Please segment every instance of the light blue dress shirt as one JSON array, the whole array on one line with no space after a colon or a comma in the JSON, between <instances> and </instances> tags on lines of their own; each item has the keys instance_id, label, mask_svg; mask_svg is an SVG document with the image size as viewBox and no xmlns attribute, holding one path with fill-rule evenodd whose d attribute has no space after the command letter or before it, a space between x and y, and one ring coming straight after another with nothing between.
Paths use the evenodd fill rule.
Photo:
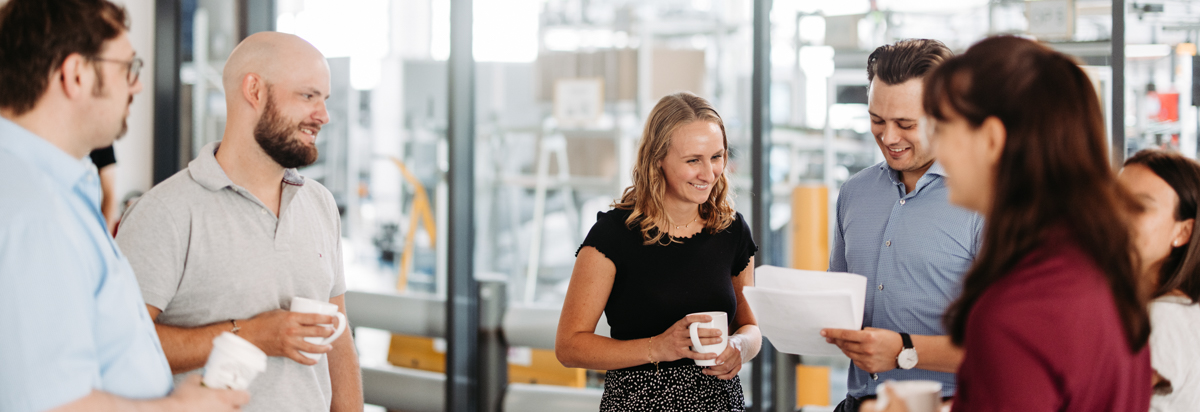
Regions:
<instances>
[{"instance_id":1,"label":"light blue dress shirt","mask_svg":"<svg viewBox=\"0 0 1200 412\"><path fill-rule=\"evenodd\" d=\"M99 390L127 398L140 399L167 396L172 388L171 372L129 264L108 233L99 206L101 192L97 172L88 159L76 159L36 135L6 119L0 117L0 412L40 411L64 405Z\"/></svg>"},{"instance_id":2,"label":"light blue dress shirt","mask_svg":"<svg viewBox=\"0 0 1200 412\"><path fill-rule=\"evenodd\" d=\"M941 321L947 306L960 295L962 277L970 267L978 249L983 222L981 215L949 204L944 169L936 161L918 181L915 189L907 194L898 173L883 162L854 174L842 187L837 200L837 223L830 258L830 271L855 273L868 277L863 325L917 335L946 335ZM849 395L859 397L875 394L877 385L886 380L934 380L943 383L943 396L952 396L955 389L954 374L914 369L908 370L898 369L878 374L878 381L852 364L848 379Z\"/></svg>"}]
</instances>

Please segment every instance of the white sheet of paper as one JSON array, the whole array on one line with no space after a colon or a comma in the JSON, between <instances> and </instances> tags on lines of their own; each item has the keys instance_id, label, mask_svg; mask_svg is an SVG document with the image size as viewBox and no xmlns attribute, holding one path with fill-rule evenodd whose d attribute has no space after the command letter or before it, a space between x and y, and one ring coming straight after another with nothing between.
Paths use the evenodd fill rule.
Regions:
<instances>
[{"instance_id":1,"label":"white sheet of paper","mask_svg":"<svg viewBox=\"0 0 1200 412\"><path fill-rule=\"evenodd\" d=\"M862 315L865 302L866 280L865 276L849 273L803 270L764 265L755 269L755 286L760 288L783 291L804 292L825 292L842 291L851 293L853 306L856 310L855 320L858 325L855 329L860 328L862 323Z\"/></svg>"},{"instance_id":2,"label":"white sheet of paper","mask_svg":"<svg viewBox=\"0 0 1200 412\"><path fill-rule=\"evenodd\" d=\"M756 286L744 288L743 292L757 320L763 335L770 339L773 346L785 353L813 356L844 356L836 346L825 342L818 332L823 328L861 329L865 299L866 277L859 275L844 273L799 270L770 266L761 266L755 270Z\"/></svg>"}]
</instances>

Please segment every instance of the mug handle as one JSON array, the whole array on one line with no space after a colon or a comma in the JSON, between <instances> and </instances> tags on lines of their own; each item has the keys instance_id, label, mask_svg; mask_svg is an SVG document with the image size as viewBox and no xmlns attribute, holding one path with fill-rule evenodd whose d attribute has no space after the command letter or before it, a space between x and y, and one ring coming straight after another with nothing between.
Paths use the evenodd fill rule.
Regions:
<instances>
[{"instance_id":1,"label":"mug handle","mask_svg":"<svg viewBox=\"0 0 1200 412\"><path fill-rule=\"evenodd\" d=\"M694 322L689 325L689 335L691 339L693 346L692 350L698 352L703 346L700 342L698 336L698 327L704 322Z\"/></svg>"},{"instance_id":2,"label":"mug handle","mask_svg":"<svg viewBox=\"0 0 1200 412\"><path fill-rule=\"evenodd\" d=\"M876 409L878 410L882 410L886 409L890 402L890 399L887 393L887 389L890 385L891 380L887 380L878 386L877 394Z\"/></svg>"},{"instance_id":3,"label":"mug handle","mask_svg":"<svg viewBox=\"0 0 1200 412\"><path fill-rule=\"evenodd\" d=\"M327 345L331 343L341 336L345 330L347 325L347 320L345 316L340 312L335 312L335 314L338 319L338 325L333 335L327 338L320 343L322 345Z\"/></svg>"}]
</instances>

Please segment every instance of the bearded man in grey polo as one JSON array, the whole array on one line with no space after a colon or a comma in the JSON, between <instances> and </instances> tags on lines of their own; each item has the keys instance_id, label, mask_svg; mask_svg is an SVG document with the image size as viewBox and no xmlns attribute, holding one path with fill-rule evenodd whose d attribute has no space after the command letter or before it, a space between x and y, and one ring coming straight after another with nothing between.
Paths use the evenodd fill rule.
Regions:
<instances>
[{"instance_id":1,"label":"bearded man in grey polo","mask_svg":"<svg viewBox=\"0 0 1200 412\"><path fill-rule=\"evenodd\" d=\"M216 335L232 331L269 354L267 369L250 384L251 402L243 407L246 411L361 411L363 407L361 378L351 335L347 332L327 346L305 342L304 337L329 337L333 331L321 325L337 322L332 316L289 312L290 300L297 296L336 304L343 314L345 285L341 253L339 213L330 192L316 181L307 180L294 169L316 161L315 139L322 125L330 121L324 104L330 93L330 71L322 54L300 37L266 31L249 37L232 52L223 73L228 119L222 141L206 145L186 168L147 192L124 216L116 238L134 268L148 309L177 383L189 374L201 373ZM314 361L300 352L324 354Z\"/></svg>"}]
</instances>

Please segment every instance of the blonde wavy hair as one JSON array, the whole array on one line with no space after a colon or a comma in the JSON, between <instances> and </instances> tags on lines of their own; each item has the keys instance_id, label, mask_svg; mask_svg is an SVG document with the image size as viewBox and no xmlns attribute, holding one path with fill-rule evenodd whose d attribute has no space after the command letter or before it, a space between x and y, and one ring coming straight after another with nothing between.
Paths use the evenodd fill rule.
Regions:
<instances>
[{"instance_id":1,"label":"blonde wavy hair","mask_svg":"<svg viewBox=\"0 0 1200 412\"><path fill-rule=\"evenodd\" d=\"M667 156L670 149L674 132L682 126L698 121L711 122L719 126L728 160L728 141L722 119L717 112L707 100L688 92L681 92L663 97L652 110L646 123L638 151L637 161L632 172L632 186L626 187L619 202L612 203L611 207L632 211L625 224L631 229L640 228L644 245L656 244L665 245L680 242L667 234L667 229L674 223L665 210L664 203L667 187L666 177L658 163ZM730 227L735 217L734 203L730 195L730 185L723 169L717 178L707 201L699 206L699 215L705 222L705 230L712 234Z\"/></svg>"}]
</instances>

